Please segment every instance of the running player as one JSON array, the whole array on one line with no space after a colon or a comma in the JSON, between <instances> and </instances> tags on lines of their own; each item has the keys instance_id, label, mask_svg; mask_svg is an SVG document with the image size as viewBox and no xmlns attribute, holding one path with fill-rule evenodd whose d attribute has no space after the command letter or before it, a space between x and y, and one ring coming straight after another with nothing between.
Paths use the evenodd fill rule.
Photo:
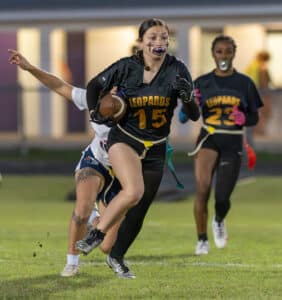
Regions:
<instances>
[{"instance_id":1,"label":"running player","mask_svg":"<svg viewBox=\"0 0 282 300\"><path fill-rule=\"evenodd\" d=\"M99 117L97 113L97 104L100 94L116 86L124 93L127 104L127 114L118 125L112 127L108 141L109 157L114 171L121 184L122 189L119 193L107 207L96 229L90 232L88 236L77 243L77 248L86 254L99 245L110 228L122 216L126 213L126 217L120 227L117 240L107 260L108 265L120 276L132 278L132 274L124 263L124 255L140 231L147 211L155 196L161 181L165 159L166 145L166 139L169 134L171 121L178 97L182 99L184 111L193 120L197 120L199 116L198 105L194 102L193 91L193 85L190 74L185 65L174 57L167 54L169 39L169 29L164 21L157 19L144 20L139 29L139 52L135 55L119 60L90 81L87 88L87 98L90 114L95 120Z\"/></svg>"},{"instance_id":2,"label":"running player","mask_svg":"<svg viewBox=\"0 0 282 300\"><path fill-rule=\"evenodd\" d=\"M254 126L258 121L258 108L263 106L261 99L254 84L250 78L238 72L234 69L232 64L236 50L236 45L234 41L231 37L222 35L215 38L212 44L211 50L216 66L215 70L196 79L195 84L198 99L200 104L203 121L203 126L199 135L196 148L194 152L195 156L196 196L194 207L194 214L197 228L198 240L195 251L196 255L208 254L209 250L209 245L207 232L208 212L208 202L212 185L213 176L216 174L215 192L215 214L212 220L212 226L214 241L217 248L225 248L227 241L227 232L224 220L230 209L230 197L238 178L241 164L243 136L243 126ZM185 122L184 114L180 113L180 121Z\"/></svg>"},{"instance_id":3,"label":"running player","mask_svg":"<svg viewBox=\"0 0 282 300\"><path fill-rule=\"evenodd\" d=\"M69 236L69 245L67 257L67 263L60 276L66 277L73 276L79 271L79 251L75 249L75 242L83 237L86 231L87 222L92 223L97 216L97 210L93 207L96 199L100 200L99 205L100 214L103 214L105 207L113 197L120 190L120 184L112 174L105 146L108 138L109 127L92 123L91 124L95 132L95 137L90 144L83 152L75 171L76 189L76 196L77 198L74 210L70 221ZM67 83L55 76L29 63L28 60L15 50L9 50L10 56L9 60L11 64L16 64L22 69L27 71L46 86L58 94L68 99L71 99L78 109L83 110L87 109L86 94L86 90L75 87ZM119 222L108 232L107 237L100 246L101 250L105 253L109 253L116 238Z\"/></svg>"}]
</instances>

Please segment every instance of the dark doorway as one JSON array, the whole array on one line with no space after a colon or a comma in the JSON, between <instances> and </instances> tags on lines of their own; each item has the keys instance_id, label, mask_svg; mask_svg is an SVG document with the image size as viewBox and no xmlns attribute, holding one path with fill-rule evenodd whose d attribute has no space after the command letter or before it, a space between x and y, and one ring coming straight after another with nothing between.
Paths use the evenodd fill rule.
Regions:
<instances>
[{"instance_id":1,"label":"dark doorway","mask_svg":"<svg viewBox=\"0 0 282 300\"><path fill-rule=\"evenodd\" d=\"M18 89L17 78L17 67L13 66L8 63L8 55L7 48L17 49L17 36L16 32L0 32L0 64L1 68L0 75L0 132L16 132L18 128L18 113L23 113L18 110L18 98L21 97L16 94L20 91Z\"/></svg>"},{"instance_id":2,"label":"dark doorway","mask_svg":"<svg viewBox=\"0 0 282 300\"><path fill-rule=\"evenodd\" d=\"M84 32L67 32L67 63L71 76L72 80L72 84L78 87L85 87L85 36ZM81 112L76 108L74 104L68 101L67 108L67 133L77 133L86 131L86 122L85 111Z\"/></svg>"}]
</instances>

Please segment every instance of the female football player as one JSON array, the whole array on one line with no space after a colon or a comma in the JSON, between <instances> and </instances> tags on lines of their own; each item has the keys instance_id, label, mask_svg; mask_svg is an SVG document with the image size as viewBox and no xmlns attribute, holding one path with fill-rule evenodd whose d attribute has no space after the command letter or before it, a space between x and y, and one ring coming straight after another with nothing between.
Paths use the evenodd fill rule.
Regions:
<instances>
[{"instance_id":1,"label":"female football player","mask_svg":"<svg viewBox=\"0 0 282 300\"><path fill-rule=\"evenodd\" d=\"M227 242L227 232L224 220L230 208L230 197L238 178L241 163L243 136L243 126L254 126L258 121L258 108L263 105L259 95L255 86L251 79L235 70L232 63L236 52L236 45L232 37L220 35L213 40L211 50L216 66L215 70L196 79L195 83L195 87L200 105L203 122L203 126L199 135L196 148L194 152L195 158L196 196L194 207L194 213L198 237L198 241L195 252L196 255L207 254L209 251L209 245L207 233L208 211L208 202L212 185L213 176L216 174L215 190L215 212L212 222L212 227L214 240L216 247L221 248L225 247ZM181 120L185 123L185 118Z\"/></svg>"},{"instance_id":2,"label":"female football player","mask_svg":"<svg viewBox=\"0 0 282 300\"><path fill-rule=\"evenodd\" d=\"M105 145L108 139L109 127L92 123L91 124L95 132L95 137L90 144L83 152L75 171L76 191L76 201L73 213L70 220L69 231L69 244L67 258L67 263L60 276L66 277L73 276L79 271L79 252L75 247L75 242L84 237L87 225L90 216L90 224L97 215L96 209L93 210L91 216L90 214L96 199L99 200L99 210L102 215L106 205L119 190L120 186L118 182L111 173L108 155L105 149ZM55 76L29 63L28 60L15 50L9 50L10 55L9 62L18 65L21 69L26 70L46 86L58 94L68 99L71 99L78 109L83 110L87 109L86 94L86 90L75 87L69 84ZM110 229L100 248L105 253L109 253L116 238L118 228L120 221ZM97 217L94 223L97 224Z\"/></svg>"},{"instance_id":3,"label":"female football player","mask_svg":"<svg viewBox=\"0 0 282 300\"><path fill-rule=\"evenodd\" d=\"M166 148L166 139L169 134L171 121L178 97L182 99L183 108L188 116L193 120L197 120L199 116L198 105L194 102L193 91L193 84L189 72L183 63L167 53L169 40L169 32L168 27L164 21L157 19L144 20L139 29L138 45L140 50L137 54L118 61L92 79L87 86L87 99L90 115L97 119L97 103L100 95L116 86L123 92L127 107L127 113L120 123L111 128L108 140L109 157L115 174L121 183L122 189L105 210L96 229L90 232L85 239L77 243L77 247L86 254L102 242L105 235L114 223L125 214L127 214L119 230L117 240L107 260L108 265L120 276L132 278L133 275L123 261L124 256L129 247L141 229L146 213L156 194L163 174Z\"/></svg>"}]
</instances>

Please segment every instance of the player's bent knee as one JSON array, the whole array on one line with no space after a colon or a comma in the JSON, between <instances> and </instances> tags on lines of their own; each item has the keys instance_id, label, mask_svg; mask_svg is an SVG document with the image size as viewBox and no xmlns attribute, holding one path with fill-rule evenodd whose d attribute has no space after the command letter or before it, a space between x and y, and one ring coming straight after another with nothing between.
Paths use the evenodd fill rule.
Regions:
<instances>
[{"instance_id":1,"label":"player's bent knee","mask_svg":"<svg viewBox=\"0 0 282 300\"><path fill-rule=\"evenodd\" d=\"M132 206L136 205L141 199L144 193L144 187L142 186L132 189L128 189L124 190L125 195L128 200L129 204Z\"/></svg>"},{"instance_id":2,"label":"player's bent knee","mask_svg":"<svg viewBox=\"0 0 282 300\"><path fill-rule=\"evenodd\" d=\"M88 224L87 223L89 218L89 214L88 216L80 215L80 214L75 212L74 210L72 216L72 221L76 223L78 225Z\"/></svg>"},{"instance_id":3,"label":"player's bent knee","mask_svg":"<svg viewBox=\"0 0 282 300\"><path fill-rule=\"evenodd\" d=\"M76 215L80 216L81 218L85 218L89 216L90 216L91 212L92 212L93 206L91 199L89 197L89 201L85 202L86 201L81 201L77 200L76 203L75 208L74 210Z\"/></svg>"}]
</instances>

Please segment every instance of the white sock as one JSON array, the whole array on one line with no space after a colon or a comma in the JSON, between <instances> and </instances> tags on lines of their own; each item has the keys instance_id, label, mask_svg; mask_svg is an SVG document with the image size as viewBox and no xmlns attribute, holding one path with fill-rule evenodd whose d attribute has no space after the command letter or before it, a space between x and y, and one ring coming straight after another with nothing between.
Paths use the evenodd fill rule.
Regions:
<instances>
[{"instance_id":1,"label":"white sock","mask_svg":"<svg viewBox=\"0 0 282 300\"><path fill-rule=\"evenodd\" d=\"M67 254L67 264L70 265L78 265L79 261L79 255Z\"/></svg>"},{"instance_id":2,"label":"white sock","mask_svg":"<svg viewBox=\"0 0 282 300\"><path fill-rule=\"evenodd\" d=\"M97 208L95 208L93 209L88 221L89 224L93 224L94 219L100 216L99 212Z\"/></svg>"}]
</instances>

